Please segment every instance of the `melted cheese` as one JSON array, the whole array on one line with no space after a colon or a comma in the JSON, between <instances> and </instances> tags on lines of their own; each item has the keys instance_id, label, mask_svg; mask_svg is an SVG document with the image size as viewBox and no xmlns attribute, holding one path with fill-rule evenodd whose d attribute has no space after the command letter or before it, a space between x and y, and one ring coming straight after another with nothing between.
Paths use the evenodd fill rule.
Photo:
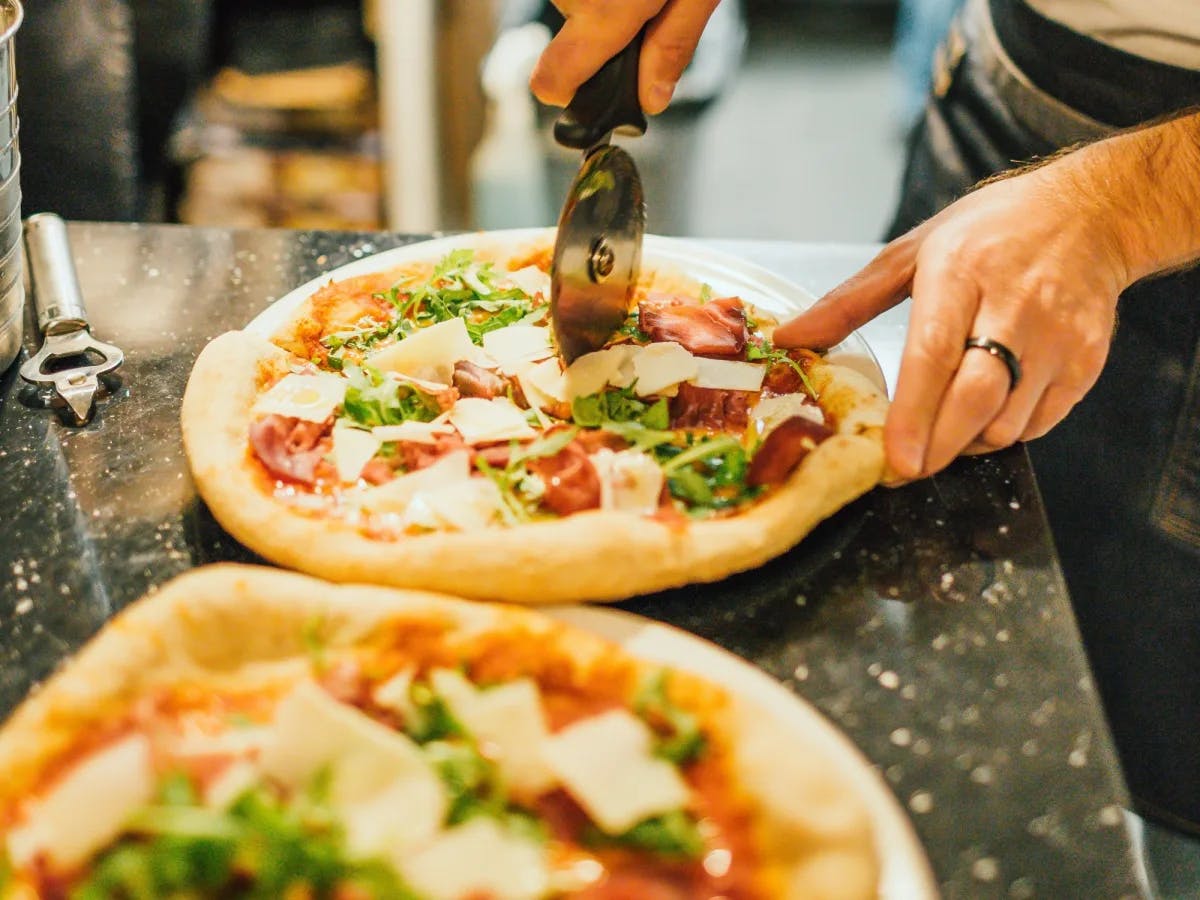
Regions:
<instances>
[{"instance_id":1,"label":"melted cheese","mask_svg":"<svg viewBox=\"0 0 1200 900\"><path fill-rule=\"evenodd\" d=\"M119 836L129 816L153 798L155 784L149 739L139 734L123 739L95 753L73 767L42 797L33 804L27 821L10 831L7 838L9 859L18 869L30 864L42 853L55 869L68 869L84 862Z\"/></svg>"},{"instance_id":2,"label":"melted cheese","mask_svg":"<svg viewBox=\"0 0 1200 900\"><path fill-rule=\"evenodd\" d=\"M656 342L637 349L632 359L635 392L640 396L658 395L682 382L694 379L698 373L698 360L680 344L673 342Z\"/></svg>"},{"instance_id":3,"label":"melted cheese","mask_svg":"<svg viewBox=\"0 0 1200 900\"><path fill-rule=\"evenodd\" d=\"M452 383L454 365L457 361L476 358L477 351L469 336L464 319L456 317L425 328L418 329L396 343L369 355L366 359L367 364L377 369L445 384Z\"/></svg>"},{"instance_id":4,"label":"melted cheese","mask_svg":"<svg viewBox=\"0 0 1200 900\"><path fill-rule=\"evenodd\" d=\"M403 475L384 484L366 490L357 496L358 506L373 512L388 512L403 513L417 494L440 489L467 481L471 472L471 454L465 450L458 450L446 454L429 466Z\"/></svg>"},{"instance_id":5,"label":"melted cheese","mask_svg":"<svg viewBox=\"0 0 1200 900\"><path fill-rule=\"evenodd\" d=\"M539 844L507 831L492 817L478 816L447 831L425 848L397 861L406 880L421 896L436 900L464 900L469 897L486 897L492 900L537 900L549 893L550 877L545 851Z\"/></svg>"},{"instance_id":6,"label":"melted cheese","mask_svg":"<svg viewBox=\"0 0 1200 900\"><path fill-rule=\"evenodd\" d=\"M554 355L549 328L529 325L512 325L484 333L482 340L484 351L495 361L506 374L514 374L524 363L546 359Z\"/></svg>"},{"instance_id":7,"label":"melted cheese","mask_svg":"<svg viewBox=\"0 0 1200 900\"><path fill-rule=\"evenodd\" d=\"M589 457L600 478L601 484L601 508L647 515L653 514L657 510L664 480L663 472L659 464L642 451L631 449L616 452L606 449L601 449Z\"/></svg>"},{"instance_id":8,"label":"melted cheese","mask_svg":"<svg viewBox=\"0 0 1200 900\"><path fill-rule=\"evenodd\" d=\"M352 483L357 481L367 463L378 453L381 442L380 438L371 431L355 428L338 421L333 428L332 437L332 457L340 481L344 483Z\"/></svg>"},{"instance_id":9,"label":"melted cheese","mask_svg":"<svg viewBox=\"0 0 1200 900\"><path fill-rule=\"evenodd\" d=\"M450 411L449 420L468 444L490 443L515 439L532 439L538 434L529 424L523 411L505 397L492 400L480 398L463 398L458 400Z\"/></svg>"},{"instance_id":10,"label":"melted cheese","mask_svg":"<svg viewBox=\"0 0 1200 900\"><path fill-rule=\"evenodd\" d=\"M646 724L627 710L614 710L575 723L552 736L543 746L543 756L558 776L563 786L601 829L610 834L621 833L647 818L681 808L689 802L689 790L675 767L652 753L653 735Z\"/></svg>"},{"instance_id":11,"label":"melted cheese","mask_svg":"<svg viewBox=\"0 0 1200 900\"><path fill-rule=\"evenodd\" d=\"M348 381L340 376L322 372L309 374L290 373L257 399L252 410L252 415L263 415L274 414L319 423L326 421L342 403Z\"/></svg>"},{"instance_id":12,"label":"melted cheese","mask_svg":"<svg viewBox=\"0 0 1200 900\"><path fill-rule=\"evenodd\" d=\"M495 761L506 783L516 792L531 799L553 786L556 777L541 757L541 745L548 733L538 688L531 679L522 678L480 691L458 671L439 669L431 672L431 684L435 692L446 701L454 715L476 739L484 753Z\"/></svg>"},{"instance_id":13,"label":"melted cheese","mask_svg":"<svg viewBox=\"0 0 1200 900\"><path fill-rule=\"evenodd\" d=\"M766 372L766 366L759 364L737 361L712 359L697 357L697 376L691 380L697 387L719 389L747 391L760 391Z\"/></svg>"}]
</instances>

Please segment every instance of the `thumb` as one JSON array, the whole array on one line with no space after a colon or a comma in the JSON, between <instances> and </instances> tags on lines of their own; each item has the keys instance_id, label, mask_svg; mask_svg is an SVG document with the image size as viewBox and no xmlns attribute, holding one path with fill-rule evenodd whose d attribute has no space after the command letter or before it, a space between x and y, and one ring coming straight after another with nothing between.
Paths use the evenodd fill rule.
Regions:
<instances>
[{"instance_id":1,"label":"thumb","mask_svg":"<svg viewBox=\"0 0 1200 900\"><path fill-rule=\"evenodd\" d=\"M916 257L925 233L925 226L920 226L887 245L867 266L828 293L811 307L779 326L774 332L773 343L778 346L823 349L836 345L856 329L884 311L897 305L909 295L916 264Z\"/></svg>"}]
</instances>

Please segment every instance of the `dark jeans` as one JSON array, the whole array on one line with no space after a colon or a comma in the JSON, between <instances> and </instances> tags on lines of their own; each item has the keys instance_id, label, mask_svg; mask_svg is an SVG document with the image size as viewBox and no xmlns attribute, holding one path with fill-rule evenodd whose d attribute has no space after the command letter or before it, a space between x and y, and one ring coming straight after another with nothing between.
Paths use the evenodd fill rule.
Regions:
<instances>
[{"instance_id":1,"label":"dark jeans","mask_svg":"<svg viewBox=\"0 0 1200 900\"><path fill-rule=\"evenodd\" d=\"M1055 431L1029 446L1077 616L1132 793L1141 812L1166 823L1200 832L1200 270L1135 284L1121 299L1119 329L1100 382ZM1168 69L1118 52L1031 18L1021 3L991 0L998 11L994 21L983 0L974 0L946 44L925 119L913 139L893 236L903 232L967 191L979 179L1066 144L1102 136L1110 126L1078 110L1096 108L1117 63L1126 88L1142 62L1159 90L1152 99L1161 108L1115 108L1107 123L1124 124L1200 102L1200 73ZM1013 60L1023 58L1036 49L1045 66L1071 59L1070 98L1030 87L1053 82L1035 71L1015 78Z\"/></svg>"}]
</instances>

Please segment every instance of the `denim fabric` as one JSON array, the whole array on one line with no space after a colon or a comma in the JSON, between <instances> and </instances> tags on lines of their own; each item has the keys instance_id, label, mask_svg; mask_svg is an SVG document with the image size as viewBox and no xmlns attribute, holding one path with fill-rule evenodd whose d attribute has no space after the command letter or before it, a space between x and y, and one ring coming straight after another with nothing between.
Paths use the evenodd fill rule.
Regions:
<instances>
[{"instance_id":1,"label":"denim fabric","mask_svg":"<svg viewBox=\"0 0 1200 900\"><path fill-rule=\"evenodd\" d=\"M1200 270L1136 284L1122 297L1117 335L1099 383L1060 426L1029 447L1085 643L1134 797L1145 813L1167 823L1200 830ZM1110 128L1041 91L1017 68L996 38L984 0L971 0L944 48L925 120L914 134L900 204L890 234L897 235L965 193L978 179L1067 144L1103 136ZM1076 83L1085 76L1103 80L1104 72L1075 73ZM1200 101L1200 97L1180 96L1178 108Z\"/></svg>"}]
</instances>

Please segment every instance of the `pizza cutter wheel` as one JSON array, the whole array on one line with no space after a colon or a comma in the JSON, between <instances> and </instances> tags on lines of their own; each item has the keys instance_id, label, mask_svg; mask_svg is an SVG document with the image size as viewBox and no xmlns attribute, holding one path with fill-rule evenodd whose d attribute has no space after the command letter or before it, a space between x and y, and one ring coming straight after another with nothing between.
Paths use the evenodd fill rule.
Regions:
<instances>
[{"instance_id":1,"label":"pizza cutter wheel","mask_svg":"<svg viewBox=\"0 0 1200 900\"><path fill-rule=\"evenodd\" d=\"M124 362L123 352L116 346L100 341L92 336L72 257L65 222L53 213L41 213L27 218L25 225L26 255L33 299L39 330L45 338L40 351L21 365L20 376L41 390L50 390L54 404L63 407L65 421L74 426L84 426L93 416L100 376L110 373Z\"/></svg>"}]
</instances>

